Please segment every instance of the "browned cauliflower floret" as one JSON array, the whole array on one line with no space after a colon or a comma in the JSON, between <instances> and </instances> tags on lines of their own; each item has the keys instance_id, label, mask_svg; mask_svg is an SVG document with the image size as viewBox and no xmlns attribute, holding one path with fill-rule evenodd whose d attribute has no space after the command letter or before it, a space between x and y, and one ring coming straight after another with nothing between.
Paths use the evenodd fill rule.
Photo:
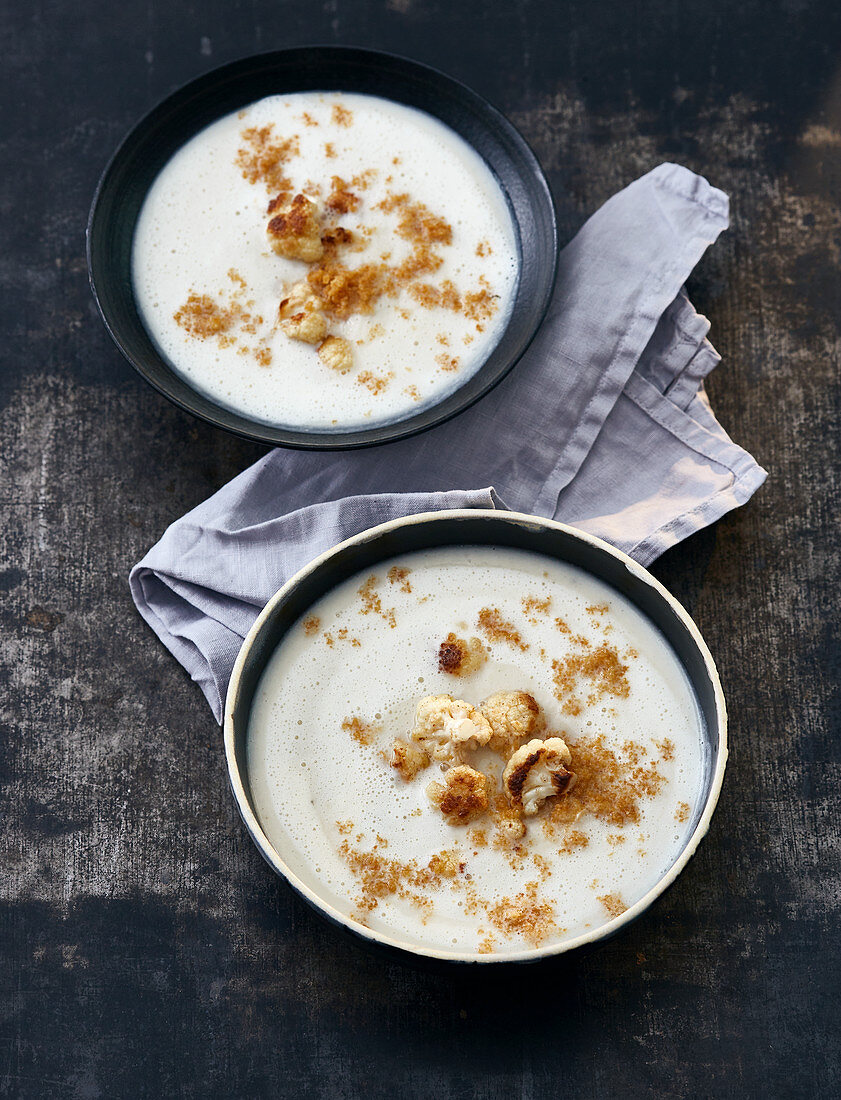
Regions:
<instances>
[{"instance_id":1,"label":"browned cauliflower floret","mask_svg":"<svg viewBox=\"0 0 841 1100\"><path fill-rule=\"evenodd\" d=\"M564 741L557 736L544 740L534 739L515 751L509 760L503 772L503 787L510 801L517 807L521 807L524 815L529 816L536 814L544 801L553 796L562 794L569 788L574 776L567 768L571 761L571 754Z\"/></svg>"},{"instance_id":2,"label":"browned cauliflower floret","mask_svg":"<svg viewBox=\"0 0 841 1100\"><path fill-rule=\"evenodd\" d=\"M495 751L507 754L511 753L521 742L539 730L544 725L539 705L531 695L523 691L501 691L490 696L481 704L480 709L489 722L493 733L488 746Z\"/></svg>"},{"instance_id":3,"label":"browned cauliflower floret","mask_svg":"<svg viewBox=\"0 0 841 1100\"><path fill-rule=\"evenodd\" d=\"M351 346L348 341L343 338L329 335L318 348L318 355L328 367L341 373L345 373L352 367L353 359Z\"/></svg>"},{"instance_id":4,"label":"browned cauliflower floret","mask_svg":"<svg viewBox=\"0 0 841 1100\"><path fill-rule=\"evenodd\" d=\"M433 759L448 763L460 763L463 757L463 753L487 744L491 734L491 728L484 716L470 704L446 694L426 696L418 703L415 718L415 725L411 735L413 741L423 747Z\"/></svg>"},{"instance_id":5,"label":"browned cauliflower floret","mask_svg":"<svg viewBox=\"0 0 841 1100\"><path fill-rule=\"evenodd\" d=\"M449 769L444 776L443 781L430 783L427 789L427 794L431 802L440 810L449 825L462 825L485 813L489 807L488 784L487 778L481 773L466 765L461 765Z\"/></svg>"},{"instance_id":6,"label":"browned cauliflower floret","mask_svg":"<svg viewBox=\"0 0 841 1100\"><path fill-rule=\"evenodd\" d=\"M323 247L321 239L321 229L316 204L302 194L296 194L289 206L279 210L284 200L280 196L269 204L268 212L271 216L267 229L273 251L284 257L311 263L321 259L323 254Z\"/></svg>"},{"instance_id":7,"label":"browned cauliflower floret","mask_svg":"<svg viewBox=\"0 0 841 1100\"><path fill-rule=\"evenodd\" d=\"M409 781L415 777L419 771L427 767L430 762L430 758L426 750L416 744L395 738L393 742L390 763L399 773L405 781Z\"/></svg>"},{"instance_id":8,"label":"browned cauliflower floret","mask_svg":"<svg viewBox=\"0 0 841 1100\"><path fill-rule=\"evenodd\" d=\"M281 321L289 318L302 311L311 311L320 309L321 305L320 300L314 295L306 281L300 281L285 290L285 296L280 300L278 314Z\"/></svg>"},{"instance_id":9,"label":"browned cauliflower floret","mask_svg":"<svg viewBox=\"0 0 841 1100\"><path fill-rule=\"evenodd\" d=\"M451 632L439 647L439 655L438 666L440 671L459 676L466 676L477 670L488 658L488 650L479 638L473 637L468 640L461 639Z\"/></svg>"},{"instance_id":10,"label":"browned cauliflower floret","mask_svg":"<svg viewBox=\"0 0 841 1100\"><path fill-rule=\"evenodd\" d=\"M280 327L289 338L312 344L320 343L325 337L327 330L327 321L323 314L317 310L311 311L304 310L289 317L281 322Z\"/></svg>"}]
</instances>

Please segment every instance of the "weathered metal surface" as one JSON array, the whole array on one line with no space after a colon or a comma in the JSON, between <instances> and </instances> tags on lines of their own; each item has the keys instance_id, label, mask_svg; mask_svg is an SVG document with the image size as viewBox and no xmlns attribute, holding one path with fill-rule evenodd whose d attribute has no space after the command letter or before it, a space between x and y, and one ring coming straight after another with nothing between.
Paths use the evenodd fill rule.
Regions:
<instances>
[{"instance_id":1,"label":"weathered metal surface","mask_svg":"<svg viewBox=\"0 0 841 1100\"><path fill-rule=\"evenodd\" d=\"M830 1096L841 1091L838 991L841 986L841 736L838 594L841 571L839 416L841 409L841 8L828 0L776 3L679 0L499 4L392 0L188 5L152 0L142 8L91 3L4 6L0 196L3 210L0 530L0 781L2 785L0 960L0 1097L399 1096ZM709 388L722 423L770 469L770 480L750 505L668 554L654 570L690 606L720 663L732 715L732 759L711 835L673 890L628 932L591 955L510 975L426 974L369 956L321 925L264 866L239 823L226 787L219 734L199 693L133 612L125 574L167 524L256 458L261 449L207 428L172 408L137 379L112 346L95 313L84 274L84 218L99 171L124 130L160 96L208 67L247 52L328 40L394 49L443 68L483 91L521 126L547 168L567 233L616 189L663 159L680 159L732 194L733 226L701 265L689 288L724 359Z\"/></svg>"}]
</instances>

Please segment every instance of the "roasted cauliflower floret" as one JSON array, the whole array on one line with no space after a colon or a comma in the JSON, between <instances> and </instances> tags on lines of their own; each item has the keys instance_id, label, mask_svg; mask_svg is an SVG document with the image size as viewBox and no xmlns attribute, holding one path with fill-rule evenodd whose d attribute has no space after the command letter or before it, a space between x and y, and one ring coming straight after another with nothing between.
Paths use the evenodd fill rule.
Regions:
<instances>
[{"instance_id":1,"label":"roasted cauliflower floret","mask_svg":"<svg viewBox=\"0 0 841 1100\"><path fill-rule=\"evenodd\" d=\"M343 338L329 335L318 348L318 354L327 367L344 374L352 367L353 359L351 346L348 341Z\"/></svg>"},{"instance_id":2,"label":"roasted cauliflower floret","mask_svg":"<svg viewBox=\"0 0 841 1100\"><path fill-rule=\"evenodd\" d=\"M490 696L480 706L480 710L489 722L493 733L488 746L495 751L509 755L522 741L531 736L541 728L543 723L540 707L531 695L523 691L501 691Z\"/></svg>"},{"instance_id":3,"label":"roasted cauliflower floret","mask_svg":"<svg viewBox=\"0 0 841 1100\"><path fill-rule=\"evenodd\" d=\"M412 780L418 773L429 765L430 758L426 750L417 744L397 738L393 742L390 763L406 781Z\"/></svg>"},{"instance_id":4,"label":"roasted cauliflower floret","mask_svg":"<svg viewBox=\"0 0 841 1100\"><path fill-rule=\"evenodd\" d=\"M508 798L512 804L521 809L525 816L532 816L537 813L542 803L548 798L562 794L568 789L574 778L567 766L571 761L571 754L564 741L558 737L552 737L545 740L534 739L514 752L503 771L503 787Z\"/></svg>"},{"instance_id":5,"label":"roasted cauliflower floret","mask_svg":"<svg viewBox=\"0 0 841 1100\"><path fill-rule=\"evenodd\" d=\"M475 671L488 660L488 650L478 637L472 637L468 640L461 639L451 632L439 646L438 663L439 670L457 676L466 676Z\"/></svg>"},{"instance_id":6,"label":"roasted cauliflower floret","mask_svg":"<svg viewBox=\"0 0 841 1100\"><path fill-rule=\"evenodd\" d=\"M285 291L285 296L280 300L278 314L281 322L302 311L312 312L321 308L321 301L314 295L306 280L294 284Z\"/></svg>"},{"instance_id":7,"label":"roasted cauliflower floret","mask_svg":"<svg viewBox=\"0 0 841 1100\"><path fill-rule=\"evenodd\" d=\"M487 743L491 735L491 728L484 716L470 704L446 694L428 696L421 700L416 708L415 723L411 736L412 740L423 748L433 759L448 763L460 763L464 752L477 749Z\"/></svg>"},{"instance_id":8,"label":"roasted cauliflower floret","mask_svg":"<svg viewBox=\"0 0 841 1100\"><path fill-rule=\"evenodd\" d=\"M282 195L269 203L268 212L271 216L267 227L267 231L273 251L286 258L312 263L322 258L323 250L320 221L316 204L302 194L297 194L288 206L284 207Z\"/></svg>"},{"instance_id":9,"label":"roasted cauliflower floret","mask_svg":"<svg viewBox=\"0 0 841 1100\"><path fill-rule=\"evenodd\" d=\"M327 334L327 321L323 314L317 310L309 311L303 310L280 322L280 327L289 338L312 344L320 343Z\"/></svg>"},{"instance_id":10,"label":"roasted cauliflower floret","mask_svg":"<svg viewBox=\"0 0 841 1100\"><path fill-rule=\"evenodd\" d=\"M441 812L448 824L455 825L463 825L484 814L489 807L488 783L487 778L481 773L466 765L460 765L449 769L445 774L443 780L430 783L426 790L430 800Z\"/></svg>"}]
</instances>

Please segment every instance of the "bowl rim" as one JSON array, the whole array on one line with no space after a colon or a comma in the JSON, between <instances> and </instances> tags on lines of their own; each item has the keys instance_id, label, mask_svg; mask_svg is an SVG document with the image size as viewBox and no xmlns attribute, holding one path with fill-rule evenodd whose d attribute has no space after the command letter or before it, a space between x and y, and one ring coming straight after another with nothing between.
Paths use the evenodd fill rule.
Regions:
<instances>
[{"instance_id":1,"label":"bowl rim","mask_svg":"<svg viewBox=\"0 0 841 1100\"><path fill-rule=\"evenodd\" d=\"M224 742L229 782L243 822L261 854L277 874L324 917L374 945L441 962L497 965L512 962L529 962L556 956L606 940L635 920L659 898L684 869L707 832L721 792L728 754L727 713L722 686L715 662L695 622L680 602L644 567L606 541L558 521L518 512L489 509L453 509L421 513L384 522L357 534L324 551L296 573L268 601L242 643L230 680L224 707ZM633 576L654 590L668 605L687 630L701 656L714 693L717 729L709 734L719 750L704 807L694 829L675 861L644 896L617 917L583 934L558 943L502 953L480 954L476 952L453 951L401 941L398 936L370 929L323 900L290 869L268 839L251 806L236 760L234 716L243 668L256 639L286 594L333 556L350 547L373 540L397 528L421 524L434 520L491 518L563 532L615 557Z\"/></svg>"},{"instance_id":2,"label":"bowl rim","mask_svg":"<svg viewBox=\"0 0 841 1100\"><path fill-rule=\"evenodd\" d=\"M157 101L137 119L120 140L97 181L86 225L86 258L89 284L100 317L118 350L140 377L178 408L216 428L265 445L317 451L343 451L383 445L426 432L460 415L494 389L518 364L541 329L553 297L560 252L557 212L549 184L539 159L521 131L496 106L469 85L438 68L402 54L359 46L324 43L312 43L281 49L246 54L205 71L179 85ZM192 400L181 396L137 362L105 308L96 282L105 279L94 257L92 244L102 199L111 177L145 128L177 101L203 91L239 71L300 55L302 59L315 52L400 64L450 86L493 122L516 145L545 201L551 270L531 332L507 364L497 370L472 392L443 413L440 408L467 388L471 381L481 376L499 341L490 348L483 363L455 390L419 412L390 423L330 433L265 424L218 404L215 399L203 396L189 380L184 382L190 394L209 401L211 409L196 408ZM155 347L155 355L171 372L175 370ZM520 252L521 269L525 262L524 249ZM471 140L461 137L474 149Z\"/></svg>"}]
</instances>

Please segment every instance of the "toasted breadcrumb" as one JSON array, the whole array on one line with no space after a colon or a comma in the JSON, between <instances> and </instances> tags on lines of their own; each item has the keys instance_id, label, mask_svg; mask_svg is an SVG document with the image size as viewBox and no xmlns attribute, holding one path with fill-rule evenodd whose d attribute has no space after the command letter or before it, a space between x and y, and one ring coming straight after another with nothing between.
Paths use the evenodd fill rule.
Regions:
<instances>
[{"instance_id":1,"label":"toasted breadcrumb","mask_svg":"<svg viewBox=\"0 0 841 1100\"><path fill-rule=\"evenodd\" d=\"M408 594L412 593L412 585L408 578L411 573L411 569L403 567L399 567L395 565L388 570L387 577L390 584L399 586L402 591Z\"/></svg>"},{"instance_id":2,"label":"toasted breadcrumb","mask_svg":"<svg viewBox=\"0 0 841 1100\"><path fill-rule=\"evenodd\" d=\"M331 113L332 121L337 125L348 129L353 123L353 114L351 110L340 104L334 104Z\"/></svg>"},{"instance_id":3,"label":"toasted breadcrumb","mask_svg":"<svg viewBox=\"0 0 841 1100\"><path fill-rule=\"evenodd\" d=\"M618 893L611 893L596 897L603 907L609 918L613 919L624 913L627 907Z\"/></svg>"},{"instance_id":4,"label":"toasted breadcrumb","mask_svg":"<svg viewBox=\"0 0 841 1100\"><path fill-rule=\"evenodd\" d=\"M251 185L261 181L270 192L288 194L291 190L291 184L284 174L284 165L293 157L299 154L299 140L296 134L287 139L276 140L273 136L273 125L262 127L251 127L244 130L241 135L243 143L236 156L236 164L241 170L243 176Z\"/></svg>"},{"instance_id":5,"label":"toasted breadcrumb","mask_svg":"<svg viewBox=\"0 0 841 1100\"><path fill-rule=\"evenodd\" d=\"M521 635L513 625L503 619L498 608L481 608L478 618L478 628L493 642L505 642L513 647L524 651L529 648L528 643L523 642Z\"/></svg>"}]
</instances>

